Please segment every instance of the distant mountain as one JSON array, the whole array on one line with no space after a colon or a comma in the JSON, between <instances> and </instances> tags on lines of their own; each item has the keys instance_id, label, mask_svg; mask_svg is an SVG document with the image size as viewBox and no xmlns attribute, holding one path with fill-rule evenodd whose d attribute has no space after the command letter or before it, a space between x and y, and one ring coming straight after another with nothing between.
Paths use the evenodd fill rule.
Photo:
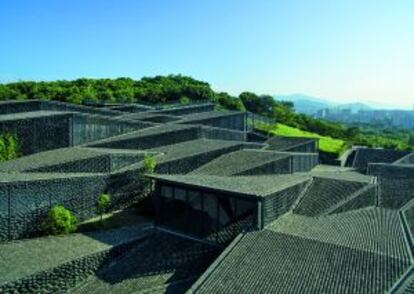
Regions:
<instances>
[{"instance_id":1,"label":"distant mountain","mask_svg":"<svg viewBox=\"0 0 414 294\"><path fill-rule=\"evenodd\" d=\"M315 113L321 109L334 107L336 104L324 99L314 97L302 94L292 94L290 95L275 95L274 98L279 101L289 101L294 103L296 111L302 113L308 114L310 115Z\"/></svg>"},{"instance_id":2,"label":"distant mountain","mask_svg":"<svg viewBox=\"0 0 414 294\"><path fill-rule=\"evenodd\" d=\"M360 103L350 103L346 104L341 104L334 107L334 108L339 109L350 109L352 113L353 112L357 112L360 110L373 110L374 108L366 104Z\"/></svg>"},{"instance_id":3,"label":"distant mountain","mask_svg":"<svg viewBox=\"0 0 414 294\"><path fill-rule=\"evenodd\" d=\"M292 94L290 95L274 95L275 100L284 101L288 101L293 102L295 106L295 110L300 113L304 113L310 115L316 114L319 110L328 108L345 109L350 109L352 113L361 110L365 110L374 109L370 106L362 103L353 103L341 104L335 103L327 99L314 97L302 94Z\"/></svg>"}]
</instances>

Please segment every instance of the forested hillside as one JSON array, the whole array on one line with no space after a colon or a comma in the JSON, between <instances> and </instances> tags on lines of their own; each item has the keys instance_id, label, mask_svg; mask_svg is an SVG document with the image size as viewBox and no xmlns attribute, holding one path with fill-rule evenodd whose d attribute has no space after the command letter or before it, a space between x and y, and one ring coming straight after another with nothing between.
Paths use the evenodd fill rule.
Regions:
<instances>
[{"instance_id":1,"label":"forested hillside","mask_svg":"<svg viewBox=\"0 0 414 294\"><path fill-rule=\"evenodd\" d=\"M278 123L310 133L315 133L320 136L328 137L345 141L348 145L357 144L378 147L384 147L402 149L413 149L414 136L412 131L397 132L389 129L387 133L379 131L369 132L356 126L347 126L340 124L312 118L308 115L296 113L292 102L276 101L269 95L260 95L250 92L243 92L237 97L224 92L214 92L208 83L196 80L190 77L179 75L166 76L146 77L139 80L134 80L129 78L107 79L89 79L83 78L71 81L58 81L44 82L24 81L6 84L0 84L0 100L15 99L19 100L34 99L43 99L63 101L78 104L96 102L121 103L161 103L183 101L200 101L205 100L214 101L222 108L232 110L245 110L271 118Z\"/></svg>"},{"instance_id":2,"label":"forested hillside","mask_svg":"<svg viewBox=\"0 0 414 294\"><path fill-rule=\"evenodd\" d=\"M77 104L81 104L87 102L104 102L133 103L137 102L160 103L175 101L185 98L192 100L214 100L219 102L226 108L230 109L245 110L240 100L225 93L217 93L213 91L208 83L196 80L190 77L178 75L167 76L145 77L139 80L134 80L129 78L107 79L89 79L83 78L71 81L61 80L63 81L41 82L25 81L6 84L0 84L0 100L15 99L19 100L32 99L42 99L63 101Z\"/></svg>"}]
</instances>

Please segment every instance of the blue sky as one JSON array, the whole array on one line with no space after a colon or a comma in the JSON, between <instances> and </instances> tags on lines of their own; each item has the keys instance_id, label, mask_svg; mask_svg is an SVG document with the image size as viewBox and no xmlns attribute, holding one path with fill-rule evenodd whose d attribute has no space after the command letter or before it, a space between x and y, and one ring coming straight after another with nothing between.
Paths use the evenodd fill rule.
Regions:
<instances>
[{"instance_id":1,"label":"blue sky","mask_svg":"<svg viewBox=\"0 0 414 294\"><path fill-rule=\"evenodd\" d=\"M0 5L0 81L74 79L80 77L114 77L125 76L136 78L161 74L179 73L209 82L214 89L235 94L248 90L260 93L278 94L301 93L343 101L372 101L380 103L410 106L414 105L414 0L347 0L343 1L301 0L284 1L270 0L111 0L31 1L1 0Z\"/></svg>"}]
</instances>

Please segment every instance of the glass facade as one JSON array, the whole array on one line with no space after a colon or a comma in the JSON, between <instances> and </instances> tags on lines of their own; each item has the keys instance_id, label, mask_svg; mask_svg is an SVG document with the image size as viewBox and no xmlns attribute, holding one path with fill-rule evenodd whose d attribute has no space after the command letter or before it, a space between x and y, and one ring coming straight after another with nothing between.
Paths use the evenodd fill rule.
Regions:
<instances>
[{"instance_id":1,"label":"glass facade","mask_svg":"<svg viewBox=\"0 0 414 294\"><path fill-rule=\"evenodd\" d=\"M168 228L174 230L218 243L223 244L230 241L245 228L256 227L257 202L253 200L246 200L219 194L158 183L156 191L157 219L157 224Z\"/></svg>"}]
</instances>

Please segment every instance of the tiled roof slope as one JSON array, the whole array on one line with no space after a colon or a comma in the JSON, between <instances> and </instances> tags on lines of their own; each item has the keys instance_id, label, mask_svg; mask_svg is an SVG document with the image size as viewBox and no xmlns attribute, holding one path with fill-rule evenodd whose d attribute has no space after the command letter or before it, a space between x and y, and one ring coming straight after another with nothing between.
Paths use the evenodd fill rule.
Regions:
<instances>
[{"instance_id":1,"label":"tiled roof slope","mask_svg":"<svg viewBox=\"0 0 414 294\"><path fill-rule=\"evenodd\" d=\"M223 176L237 175L243 172L265 164L277 161L283 159L289 158L289 154L285 153L272 152L257 150L242 150L227 154L222 156L216 159L201 167L193 172L195 174L201 174Z\"/></svg>"},{"instance_id":2,"label":"tiled roof slope","mask_svg":"<svg viewBox=\"0 0 414 294\"><path fill-rule=\"evenodd\" d=\"M302 293L306 288L306 293L384 293L392 286L410 265L410 261L381 254L334 244L276 232L268 230L248 233L237 242L232 249L226 252L226 256L221 255L221 262L215 263L201 279L193 286L192 291L197 293Z\"/></svg>"},{"instance_id":3,"label":"tiled roof slope","mask_svg":"<svg viewBox=\"0 0 414 294\"><path fill-rule=\"evenodd\" d=\"M264 197L273 193L303 182L308 181L310 177L306 174L299 173L292 175L281 175L259 176L238 176L228 177L204 175L156 175L152 177L162 181L196 187L202 187L213 190L225 192L242 194L247 196L256 197Z\"/></svg>"},{"instance_id":4,"label":"tiled roof slope","mask_svg":"<svg viewBox=\"0 0 414 294\"><path fill-rule=\"evenodd\" d=\"M404 231L401 224L398 211L375 207L368 208L315 218L290 213L282 216L270 224L267 228L273 231L299 236L310 239L326 242L357 249L386 255L402 259L410 259L410 253L405 240Z\"/></svg>"},{"instance_id":5,"label":"tiled roof slope","mask_svg":"<svg viewBox=\"0 0 414 294\"><path fill-rule=\"evenodd\" d=\"M333 206L351 196L366 185L365 183L332 179L315 177L311 185L307 190L298 205L294 210L294 213L309 216L317 216L326 212Z\"/></svg>"},{"instance_id":6,"label":"tiled roof slope","mask_svg":"<svg viewBox=\"0 0 414 294\"><path fill-rule=\"evenodd\" d=\"M315 141L315 139L309 138L289 137L282 137L276 136L267 140L266 142L269 146L268 150L269 149L281 151L287 151L292 148L296 147L300 145L309 143Z\"/></svg>"}]
</instances>

